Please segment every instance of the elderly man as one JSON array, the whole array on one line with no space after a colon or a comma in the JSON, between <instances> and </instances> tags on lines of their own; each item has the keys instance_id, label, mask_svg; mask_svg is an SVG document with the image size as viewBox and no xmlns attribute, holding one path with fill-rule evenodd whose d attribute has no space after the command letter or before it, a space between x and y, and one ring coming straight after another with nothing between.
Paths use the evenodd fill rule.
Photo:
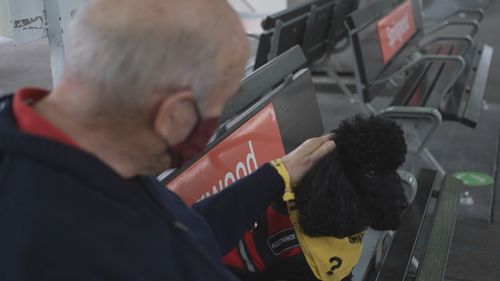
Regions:
<instances>
[{"instance_id":1,"label":"elderly man","mask_svg":"<svg viewBox=\"0 0 500 281\"><path fill-rule=\"evenodd\" d=\"M167 190L151 176L167 168L176 166L203 148L214 129L225 101L236 93L246 57L248 47L238 18L224 0L89 0L84 8L78 12L71 28L71 41L66 54L66 68L60 84L50 93L36 89L22 89L0 101L0 280L51 280L235 280L221 263L221 255L231 249L272 200L283 193L283 187L296 183L317 160L335 147L328 137L312 139L272 165L267 164L226 190L189 208L174 194Z\"/></svg>"}]
</instances>

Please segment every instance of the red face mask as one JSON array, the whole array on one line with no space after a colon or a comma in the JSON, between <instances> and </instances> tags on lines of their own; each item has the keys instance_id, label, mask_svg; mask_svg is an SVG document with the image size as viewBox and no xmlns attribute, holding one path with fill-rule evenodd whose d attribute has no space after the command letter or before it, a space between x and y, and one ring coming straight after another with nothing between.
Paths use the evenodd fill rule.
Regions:
<instances>
[{"instance_id":1,"label":"red face mask","mask_svg":"<svg viewBox=\"0 0 500 281\"><path fill-rule=\"evenodd\" d=\"M214 132L217 128L219 119L218 117L209 118L202 120L200 112L198 107L195 102L195 108L197 115L198 119L198 123L186 139L180 143L171 147L169 147L167 151L172 158L172 163L171 168L179 168L182 164L191 159L197 154L203 151Z\"/></svg>"}]
</instances>

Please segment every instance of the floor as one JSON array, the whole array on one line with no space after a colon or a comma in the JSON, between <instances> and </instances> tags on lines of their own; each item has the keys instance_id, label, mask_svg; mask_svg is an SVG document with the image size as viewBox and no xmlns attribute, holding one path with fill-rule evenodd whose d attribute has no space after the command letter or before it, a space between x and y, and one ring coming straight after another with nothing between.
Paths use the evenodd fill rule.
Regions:
<instances>
[{"instance_id":1,"label":"floor","mask_svg":"<svg viewBox=\"0 0 500 281\"><path fill-rule=\"evenodd\" d=\"M474 130L450 123L445 124L431 141L430 149L449 173L466 170L480 171L498 179L498 144L500 125L500 94L497 92L500 86L500 39L498 27L500 26L500 0L492 0L486 10L487 14L476 37L480 41L491 45L498 51L494 54L485 98L486 102L483 109L481 124ZM447 270L446 277L448 281L500 281L500 194L492 192L498 187L498 183L491 186L480 188L467 188L474 201L473 205L461 205ZM0 94L9 93L22 86L27 86L52 88L48 42L44 40L22 46L14 47L12 43L0 38ZM330 129L334 128L342 118L353 115L361 110L359 106L351 103L342 95L322 93L317 93L324 119L325 128Z\"/></svg>"}]
</instances>

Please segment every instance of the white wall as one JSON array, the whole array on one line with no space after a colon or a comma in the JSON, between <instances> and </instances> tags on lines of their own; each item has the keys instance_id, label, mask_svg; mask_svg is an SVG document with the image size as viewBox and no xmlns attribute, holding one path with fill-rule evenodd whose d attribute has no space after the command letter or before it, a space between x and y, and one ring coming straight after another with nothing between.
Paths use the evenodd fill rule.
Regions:
<instances>
[{"instance_id":1,"label":"white wall","mask_svg":"<svg viewBox=\"0 0 500 281\"><path fill-rule=\"evenodd\" d=\"M7 0L0 0L0 36L7 37L12 37L10 22L10 20L8 8L8 4Z\"/></svg>"},{"instance_id":2,"label":"white wall","mask_svg":"<svg viewBox=\"0 0 500 281\"><path fill-rule=\"evenodd\" d=\"M254 9L256 13L263 14L269 14L281 10L285 9L287 6L287 0L246 0L247 3ZM254 12L245 4L245 0L227 0L233 7L236 11L241 12Z\"/></svg>"},{"instance_id":3,"label":"white wall","mask_svg":"<svg viewBox=\"0 0 500 281\"><path fill-rule=\"evenodd\" d=\"M45 15L44 0L8 0L8 3L11 20L13 24L13 32L12 36L16 44L20 45L36 41L40 39L45 38L47 34L46 29Z\"/></svg>"}]
</instances>

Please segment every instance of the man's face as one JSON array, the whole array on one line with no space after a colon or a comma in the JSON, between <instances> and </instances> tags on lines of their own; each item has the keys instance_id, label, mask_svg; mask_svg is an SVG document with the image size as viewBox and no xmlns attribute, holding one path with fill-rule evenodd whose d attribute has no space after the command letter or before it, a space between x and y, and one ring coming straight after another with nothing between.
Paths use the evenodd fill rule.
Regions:
<instances>
[{"instance_id":1,"label":"man's face","mask_svg":"<svg viewBox=\"0 0 500 281\"><path fill-rule=\"evenodd\" d=\"M165 158L163 163L169 162L168 167L178 167L180 163L187 161L194 155L203 150L213 131L216 120L221 114L226 101L235 95L238 91L247 57L248 43L243 33L243 41L237 49L233 47L231 51L228 51L230 45L224 48L219 56L219 79L215 84L211 93L205 93L204 98L198 99L194 98L190 93L177 103L174 126L176 129L163 135L167 142L167 154L158 156ZM163 166L163 170L168 166ZM163 121L159 123L166 124Z\"/></svg>"}]
</instances>

